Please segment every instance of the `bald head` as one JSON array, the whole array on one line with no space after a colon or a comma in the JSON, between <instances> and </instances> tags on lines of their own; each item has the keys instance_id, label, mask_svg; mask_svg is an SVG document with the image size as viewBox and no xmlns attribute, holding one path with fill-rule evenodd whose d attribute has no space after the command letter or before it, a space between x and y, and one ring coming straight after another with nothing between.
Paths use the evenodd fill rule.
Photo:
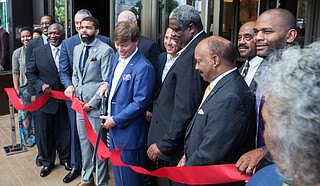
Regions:
<instances>
[{"instance_id":1,"label":"bald head","mask_svg":"<svg viewBox=\"0 0 320 186\"><path fill-rule=\"evenodd\" d=\"M220 75L229 70L235 67L235 61L237 56L237 52L235 46L228 40L219 36L212 36L205 39L200 42L197 46L195 50L195 54L196 64L195 68L198 70L205 81L210 82L212 81Z\"/></svg>"},{"instance_id":2,"label":"bald head","mask_svg":"<svg viewBox=\"0 0 320 186\"><path fill-rule=\"evenodd\" d=\"M207 38L202 42L206 42L209 50L210 50L210 54L211 56L216 55L220 56L221 59L227 63L227 65L232 65L230 66L234 67L236 58L237 56L237 52L235 46L228 40L222 37L218 36L213 36L208 38Z\"/></svg>"},{"instance_id":3,"label":"bald head","mask_svg":"<svg viewBox=\"0 0 320 186\"><path fill-rule=\"evenodd\" d=\"M118 17L118 23L126 21L135 23L136 24L137 24L137 20L136 15L132 12L127 10L122 12L121 12Z\"/></svg>"},{"instance_id":4,"label":"bald head","mask_svg":"<svg viewBox=\"0 0 320 186\"><path fill-rule=\"evenodd\" d=\"M277 17L277 19L273 20L279 22L279 24L287 29L294 29L296 26L296 20L293 14L288 10L280 8L273 8L275 9L271 9L267 10L261 14L258 18L267 14L270 15L274 15L272 16Z\"/></svg>"}]
</instances>

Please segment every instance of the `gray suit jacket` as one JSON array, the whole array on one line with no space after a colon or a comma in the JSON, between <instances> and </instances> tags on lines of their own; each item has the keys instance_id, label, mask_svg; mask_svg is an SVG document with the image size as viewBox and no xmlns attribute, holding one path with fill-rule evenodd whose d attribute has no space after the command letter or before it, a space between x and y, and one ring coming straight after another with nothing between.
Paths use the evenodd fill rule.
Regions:
<instances>
[{"instance_id":1,"label":"gray suit jacket","mask_svg":"<svg viewBox=\"0 0 320 186\"><path fill-rule=\"evenodd\" d=\"M84 68L83 75L81 74L79 66L82 54L83 48L86 46L83 44L77 45L74 49L73 63L73 67L72 82L75 88L75 93L78 98L85 103L89 103L94 109L88 112L88 116L93 117L98 117L100 114L99 110L101 98L100 100L98 93L98 90L102 82L107 79L111 71L114 52L112 48L98 39L95 45L90 52Z\"/></svg>"}]
</instances>

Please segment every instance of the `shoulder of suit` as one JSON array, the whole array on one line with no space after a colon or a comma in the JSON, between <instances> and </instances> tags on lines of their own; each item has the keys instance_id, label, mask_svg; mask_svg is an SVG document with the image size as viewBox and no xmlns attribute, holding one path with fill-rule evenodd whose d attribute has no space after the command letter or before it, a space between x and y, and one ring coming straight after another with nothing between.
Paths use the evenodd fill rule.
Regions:
<instances>
[{"instance_id":1,"label":"shoulder of suit","mask_svg":"<svg viewBox=\"0 0 320 186\"><path fill-rule=\"evenodd\" d=\"M145 44L151 45L155 43L154 41L146 37L141 35L139 38L141 43L142 41L144 45Z\"/></svg>"},{"instance_id":2,"label":"shoulder of suit","mask_svg":"<svg viewBox=\"0 0 320 186\"><path fill-rule=\"evenodd\" d=\"M102 35L99 35L96 37L104 43L108 43L107 44L111 42L110 38L107 37Z\"/></svg>"}]
</instances>

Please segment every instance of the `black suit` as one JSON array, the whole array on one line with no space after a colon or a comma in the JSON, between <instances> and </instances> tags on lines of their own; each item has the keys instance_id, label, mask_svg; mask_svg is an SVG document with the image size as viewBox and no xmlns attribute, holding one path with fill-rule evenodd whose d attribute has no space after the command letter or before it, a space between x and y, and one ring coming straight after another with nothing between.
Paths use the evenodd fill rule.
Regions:
<instances>
[{"instance_id":1,"label":"black suit","mask_svg":"<svg viewBox=\"0 0 320 186\"><path fill-rule=\"evenodd\" d=\"M139 39L138 48L141 53L145 56L152 65L156 74L157 70L158 72L158 62L157 64L158 57L160 53L160 50L156 43L150 39L144 36L140 36ZM151 101L153 100L150 100L150 102L146 110L152 112L152 105ZM153 89L156 90L156 86ZM155 94L155 91L154 90L153 95Z\"/></svg>"},{"instance_id":2,"label":"black suit","mask_svg":"<svg viewBox=\"0 0 320 186\"><path fill-rule=\"evenodd\" d=\"M39 146L38 147L41 153L41 159L44 166L52 166L55 160L56 150L56 136L59 136L61 142L60 147L60 162L64 163L69 161L70 143L70 129L68 117L67 113L67 108L65 102L56 100L52 98L50 98L47 103L36 112L38 123L37 128L37 132L39 136L38 141ZM49 84L52 90L64 91L64 88L60 81L57 68L54 61L49 43L41 47L35 48L31 57L27 65L26 74L28 79L31 84L35 89L36 97L39 97L43 94L42 87L45 84ZM56 133L56 127L60 128L59 129L59 133Z\"/></svg>"},{"instance_id":3,"label":"black suit","mask_svg":"<svg viewBox=\"0 0 320 186\"><path fill-rule=\"evenodd\" d=\"M210 165L221 164L230 164L235 163L239 159L241 155L255 148L255 134L256 130L255 119L255 111L254 96L237 70L236 69L222 78L211 91L198 110L187 129L185 137L185 153L187 160L185 166L192 166Z\"/></svg>"},{"instance_id":4,"label":"black suit","mask_svg":"<svg viewBox=\"0 0 320 186\"><path fill-rule=\"evenodd\" d=\"M187 129L185 137L185 151L187 158L186 165L198 166L199 165L206 165L228 163L234 163L239 159L241 155L248 151L253 149L255 145L255 133L256 129L255 120L255 111L254 96L243 79L239 72L235 70L221 79L206 98L196 113Z\"/></svg>"},{"instance_id":5,"label":"black suit","mask_svg":"<svg viewBox=\"0 0 320 186\"><path fill-rule=\"evenodd\" d=\"M185 131L200 103L205 89L207 85L207 83L203 81L199 73L195 68L194 50L197 44L203 39L207 37L206 33L202 33L190 43L190 45L180 55L172 66L163 82L160 86L159 90L156 95L153 105L153 114L148 136L148 145L155 143L161 152L167 156L161 156L160 159L175 164L177 164L183 153L183 143Z\"/></svg>"},{"instance_id":6,"label":"black suit","mask_svg":"<svg viewBox=\"0 0 320 186\"><path fill-rule=\"evenodd\" d=\"M157 60L160 53L160 49L159 48L155 42L148 38L143 36L140 36L139 39L138 48L141 53L146 57L153 66L156 73L157 69Z\"/></svg>"}]
</instances>

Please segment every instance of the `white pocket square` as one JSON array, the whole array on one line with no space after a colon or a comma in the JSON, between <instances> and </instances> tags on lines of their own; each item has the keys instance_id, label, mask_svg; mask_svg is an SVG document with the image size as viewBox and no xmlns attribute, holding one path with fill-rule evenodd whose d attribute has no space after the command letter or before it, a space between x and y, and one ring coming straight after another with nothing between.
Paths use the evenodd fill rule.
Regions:
<instances>
[{"instance_id":1,"label":"white pocket square","mask_svg":"<svg viewBox=\"0 0 320 186\"><path fill-rule=\"evenodd\" d=\"M201 109L199 109L198 112L198 114L203 115L204 113L205 112Z\"/></svg>"}]
</instances>

